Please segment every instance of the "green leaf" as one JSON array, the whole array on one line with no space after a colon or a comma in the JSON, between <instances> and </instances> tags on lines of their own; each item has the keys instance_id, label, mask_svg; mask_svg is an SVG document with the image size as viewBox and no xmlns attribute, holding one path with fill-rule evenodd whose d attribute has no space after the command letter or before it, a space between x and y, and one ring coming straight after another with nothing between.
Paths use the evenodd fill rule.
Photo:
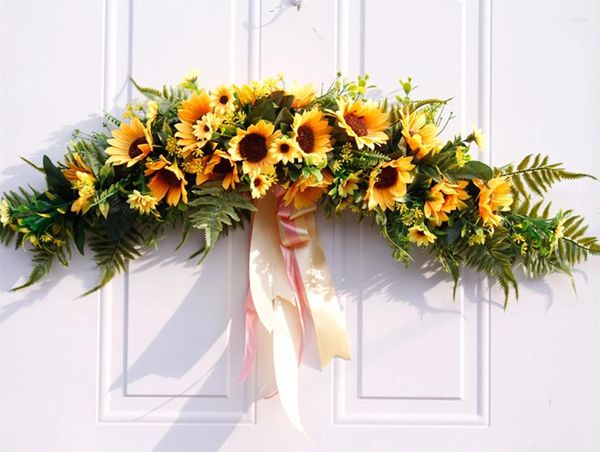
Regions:
<instances>
[{"instance_id":1,"label":"green leaf","mask_svg":"<svg viewBox=\"0 0 600 452\"><path fill-rule=\"evenodd\" d=\"M85 225L86 227L85 221L81 217L77 217L74 223L74 241L77 249L81 255L84 255L84 251L86 238L86 230Z\"/></svg>"},{"instance_id":2,"label":"green leaf","mask_svg":"<svg viewBox=\"0 0 600 452\"><path fill-rule=\"evenodd\" d=\"M473 160L468 162L461 168L454 172L453 171L453 176L459 179L481 179L485 181L490 180L493 176L493 172L492 168L482 162Z\"/></svg>"},{"instance_id":3,"label":"green leaf","mask_svg":"<svg viewBox=\"0 0 600 452\"><path fill-rule=\"evenodd\" d=\"M48 156L44 154L43 161L43 165L46 176L47 185L49 190L50 191L59 195L66 199L73 198L73 191L70 184L63 174L54 164Z\"/></svg>"},{"instance_id":4,"label":"green leaf","mask_svg":"<svg viewBox=\"0 0 600 452\"><path fill-rule=\"evenodd\" d=\"M50 272L55 255L43 249L35 248L32 249L34 266L25 283L11 289L11 291L17 291L33 285L39 281Z\"/></svg>"}]
</instances>

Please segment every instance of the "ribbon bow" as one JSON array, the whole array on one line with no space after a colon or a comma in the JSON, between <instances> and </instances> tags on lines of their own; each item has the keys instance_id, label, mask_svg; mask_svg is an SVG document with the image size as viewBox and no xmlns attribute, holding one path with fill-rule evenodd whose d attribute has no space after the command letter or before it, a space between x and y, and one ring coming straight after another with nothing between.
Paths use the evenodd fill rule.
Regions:
<instances>
[{"instance_id":1,"label":"ribbon bow","mask_svg":"<svg viewBox=\"0 0 600 452\"><path fill-rule=\"evenodd\" d=\"M253 218L249 262L249 288L246 304L246 328L244 360L240 381L248 377L256 358L257 342L256 328L258 319L267 331L272 345L275 380L283 408L290 420L299 430L303 431L298 405L298 367L301 361L305 339L305 320L309 318L313 321L320 356L321 368L325 367L333 357L338 356L345 359L351 359L349 343L340 306L322 247L317 235L314 215L315 205L299 210L283 203L284 190L278 186L275 193L271 192L256 202L257 210Z\"/></svg>"}]
</instances>

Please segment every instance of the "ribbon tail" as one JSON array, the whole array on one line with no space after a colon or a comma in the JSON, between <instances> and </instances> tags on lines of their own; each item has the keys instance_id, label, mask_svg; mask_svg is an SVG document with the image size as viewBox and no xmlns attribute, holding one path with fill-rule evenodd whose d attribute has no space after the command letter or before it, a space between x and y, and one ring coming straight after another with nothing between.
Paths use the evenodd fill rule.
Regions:
<instances>
[{"instance_id":1,"label":"ribbon tail","mask_svg":"<svg viewBox=\"0 0 600 452\"><path fill-rule=\"evenodd\" d=\"M336 356L349 360L352 357L342 309L335 292L333 281L326 260L322 246L317 234L314 214L310 213L305 216L307 228L311 238L306 245L295 249L299 269L303 283L303 287L308 307L315 329L320 357L322 369Z\"/></svg>"},{"instance_id":2,"label":"ribbon tail","mask_svg":"<svg viewBox=\"0 0 600 452\"><path fill-rule=\"evenodd\" d=\"M275 378L282 406L291 423L301 432L306 435L300 418L298 395L298 359L300 351L301 330L297 307L287 300L277 297L274 302L275 322L273 332L273 346Z\"/></svg>"},{"instance_id":3,"label":"ribbon tail","mask_svg":"<svg viewBox=\"0 0 600 452\"><path fill-rule=\"evenodd\" d=\"M257 342L257 335L256 330L258 317L254 308L250 290L248 291L245 308L245 340L243 364L241 372L238 379L238 382L242 382L246 380L250 374L256 360Z\"/></svg>"}]
</instances>

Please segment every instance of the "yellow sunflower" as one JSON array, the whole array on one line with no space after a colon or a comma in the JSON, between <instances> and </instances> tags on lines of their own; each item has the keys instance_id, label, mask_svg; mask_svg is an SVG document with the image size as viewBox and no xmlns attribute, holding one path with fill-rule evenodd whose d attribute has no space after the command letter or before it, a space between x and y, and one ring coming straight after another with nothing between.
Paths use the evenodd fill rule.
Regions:
<instances>
[{"instance_id":1,"label":"yellow sunflower","mask_svg":"<svg viewBox=\"0 0 600 452\"><path fill-rule=\"evenodd\" d=\"M159 200L152 195L144 194L137 190L133 190L133 192L128 195L128 203L131 209L137 211L143 215L147 215L154 210L159 201Z\"/></svg>"},{"instance_id":2,"label":"yellow sunflower","mask_svg":"<svg viewBox=\"0 0 600 452\"><path fill-rule=\"evenodd\" d=\"M316 92L314 87L312 84L300 85L296 83L293 83L290 88L286 90L288 95L293 95L294 97L291 107L295 109L307 107L315 98L315 94Z\"/></svg>"},{"instance_id":3,"label":"yellow sunflower","mask_svg":"<svg viewBox=\"0 0 600 452\"><path fill-rule=\"evenodd\" d=\"M436 125L431 123L427 123L426 115L422 112L415 111L411 113L403 114L401 120L402 130L402 134L411 152L420 159L431 153L435 153L438 149L439 145L439 141L437 137L438 133L438 129Z\"/></svg>"},{"instance_id":4,"label":"yellow sunflower","mask_svg":"<svg viewBox=\"0 0 600 452\"><path fill-rule=\"evenodd\" d=\"M409 229L408 237L409 241L415 243L419 246L426 246L436 241L436 236L428 230L425 226L415 225Z\"/></svg>"},{"instance_id":5,"label":"yellow sunflower","mask_svg":"<svg viewBox=\"0 0 600 452\"><path fill-rule=\"evenodd\" d=\"M134 116L130 124L122 123L120 128L112 131L113 138L107 140L110 145L106 152L109 156L107 162L116 165L120 165L125 164L130 167L144 159L152 152L153 140L149 122L147 127L144 127L140 120Z\"/></svg>"},{"instance_id":6,"label":"yellow sunflower","mask_svg":"<svg viewBox=\"0 0 600 452\"><path fill-rule=\"evenodd\" d=\"M301 161L303 156L302 151L295 139L286 136L282 136L274 141L269 150L272 155L273 161L276 163L281 161L285 164L295 161Z\"/></svg>"},{"instance_id":7,"label":"yellow sunflower","mask_svg":"<svg viewBox=\"0 0 600 452\"><path fill-rule=\"evenodd\" d=\"M177 143L182 149L182 155L186 157L196 150L201 149L207 140L199 140L194 133L194 125L208 113L212 111L210 96L204 91L192 95L191 97L184 101L178 111L178 116L181 122L175 125L177 131L175 135L177 139Z\"/></svg>"},{"instance_id":8,"label":"yellow sunflower","mask_svg":"<svg viewBox=\"0 0 600 452\"><path fill-rule=\"evenodd\" d=\"M160 159L154 162L147 162L146 167L145 176L153 176L147 185L154 197L159 201L166 197L167 203L172 206L178 205L180 199L187 204L187 192L185 187L187 182L183 173L176 162L171 163L162 155Z\"/></svg>"},{"instance_id":9,"label":"yellow sunflower","mask_svg":"<svg viewBox=\"0 0 600 452\"><path fill-rule=\"evenodd\" d=\"M286 206L293 202L295 209L301 209L310 206L316 203L327 190L327 187L331 184L333 179L330 173L326 171L322 173L323 176L321 181L317 181L316 177L312 175L306 178L302 177L295 181L287 190L283 199Z\"/></svg>"},{"instance_id":10,"label":"yellow sunflower","mask_svg":"<svg viewBox=\"0 0 600 452\"><path fill-rule=\"evenodd\" d=\"M372 210L379 206L382 210L389 209L393 209L396 202L401 202L406 192L408 183L412 182L414 177L410 172L416 167L411 162L413 157L403 157L398 159L380 164L372 170L369 179L369 185L365 198L368 203L368 209Z\"/></svg>"},{"instance_id":11,"label":"yellow sunflower","mask_svg":"<svg viewBox=\"0 0 600 452\"><path fill-rule=\"evenodd\" d=\"M72 212L85 214L91 206L91 200L96 194L95 186L96 180L91 169L83 160L79 153L73 153L67 160L67 168L62 171L64 176L71 184L73 188L78 191L78 199L74 201L70 208Z\"/></svg>"},{"instance_id":12,"label":"yellow sunflower","mask_svg":"<svg viewBox=\"0 0 600 452\"><path fill-rule=\"evenodd\" d=\"M354 139L359 149L361 149L366 146L370 149L374 149L375 145L383 144L387 142L389 137L384 131L389 125L386 113L379 109L376 103L371 101L363 102L358 101L350 104L343 99L338 99L338 109L335 113L339 125L350 137Z\"/></svg>"},{"instance_id":13,"label":"yellow sunflower","mask_svg":"<svg viewBox=\"0 0 600 452\"><path fill-rule=\"evenodd\" d=\"M252 85L249 84L239 85L234 85L234 91L237 96L239 103L244 106L249 104L253 106L255 104L257 97L255 89Z\"/></svg>"},{"instance_id":14,"label":"yellow sunflower","mask_svg":"<svg viewBox=\"0 0 600 452\"><path fill-rule=\"evenodd\" d=\"M229 153L234 161L242 161L242 169L245 174L257 172L268 173L272 171L275 161L269 150L272 145L279 136L280 132L274 130L274 125L261 119L257 124L249 126L247 130L239 129L236 136L231 139L230 144Z\"/></svg>"},{"instance_id":15,"label":"yellow sunflower","mask_svg":"<svg viewBox=\"0 0 600 452\"><path fill-rule=\"evenodd\" d=\"M292 126L292 136L298 144L304 156L309 156L313 164L317 164L325 159L327 152L332 151L331 140L331 133L333 129L329 124L322 111L316 108L303 112L302 114L296 113L294 119Z\"/></svg>"},{"instance_id":16,"label":"yellow sunflower","mask_svg":"<svg viewBox=\"0 0 600 452\"><path fill-rule=\"evenodd\" d=\"M427 199L424 206L425 217L429 219L433 224L439 226L443 222L449 219L448 214L457 209L461 210L466 207L464 200L470 198L465 189L469 181L459 181L454 184L447 181L442 181L433 186L429 191Z\"/></svg>"},{"instance_id":17,"label":"yellow sunflower","mask_svg":"<svg viewBox=\"0 0 600 452\"><path fill-rule=\"evenodd\" d=\"M216 132L223 121L223 117L218 114L210 112L207 113L192 126L193 134L197 139L197 148L203 148L207 141L212 138L212 134Z\"/></svg>"},{"instance_id":18,"label":"yellow sunflower","mask_svg":"<svg viewBox=\"0 0 600 452\"><path fill-rule=\"evenodd\" d=\"M275 173L256 173L251 176L251 180L250 185L252 198L257 199L262 197L265 195L276 180Z\"/></svg>"},{"instance_id":19,"label":"yellow sunflower","mask_svg":"<svg viewBox=\"0 0 600 452\"><path fill-rule=\"evenodd\" d=\"M232 111L235 108L233 91L230 86L225 85L221 85L211 92L211 104L215 112L218 112L222 114Z\"/></svg>"},{"instance_id":20,"label":"yellow sunflower","mask_svg":"<svg viewBox=\"0 0 600 452\"><path fill-rule=\"evenodd\" d=\"M485 150L486 146L487 146L487 140L485 135L482 131L482 130L478 128L474 128L473 132L472 133L473 138L476 144L481 151Z\"/></svg>"},{"instance_id":21,"label":"yellow sunflower","mask_svg":"<svg viewBox=\"0 0 600 452\"><path fill-rule=\"evenodd\" d=\"M473 180L474 184L479 188L480 192L478 198L478 205L479 213L484 225L498 226L501 221L501 217L495 212L508 210L513 201L513 197L511 185L504 176L500 176L491 179L486 183L478 179Z\"/></svg>"},{"instance_id":22,"label":"yellow sunflower","mask_svg":"<svg viewBox=\"0 0 600 452\"><path fill-rule=\"evenodd\" d=\"M196 184L200 185L208 180L222 180L222 186L225 190L234 189L236 184L240 181L237 166L229 154L221 150L216 150L212 155L203 157L202 169L196 173Z\"/></svg>"},{"instance_id":23,"label":"yellow sunflower","mask_svg":"<svg viewBox=\"0 0 600 452\"><path fill-rule=\"evenodd\" d=\"M348 177L345 178L340 181L337 187L337 193L340 197L345 198L354 193L358 188L358 184L360 180L359 174L355 173L351 173Z\"/></svg>"}]
</instances>

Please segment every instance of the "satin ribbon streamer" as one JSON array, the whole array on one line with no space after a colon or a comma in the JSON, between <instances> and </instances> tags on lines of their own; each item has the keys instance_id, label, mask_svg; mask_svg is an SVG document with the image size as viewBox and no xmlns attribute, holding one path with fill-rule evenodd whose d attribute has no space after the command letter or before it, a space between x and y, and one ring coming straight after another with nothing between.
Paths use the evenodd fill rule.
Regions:
<instances>
[{"instance_id":1,"label":"satin ribbon streamer","mask_svg":"<svg viewBox=\"0 0 600 452\"><path fill-rule=\"evenodd\" d=\"M273 351L273 361L276 386L285 412L292 423L303 432L298 405L298 366L301 360L305 339L305 321L311 318L314 325L322 369L335 356L351 360L349 342L341 309L321 244L318 238L314 216L315 206L299 210L283 205L284 190L278 187L275 193L271 192L256 202L257 210L253 218L249 262L249 288L246 304L246 327L244 361L239 380L247 378L255 362L258 345L257 330L258 319L269 334L268 339Z\"/></svg>"}]
</instances>

